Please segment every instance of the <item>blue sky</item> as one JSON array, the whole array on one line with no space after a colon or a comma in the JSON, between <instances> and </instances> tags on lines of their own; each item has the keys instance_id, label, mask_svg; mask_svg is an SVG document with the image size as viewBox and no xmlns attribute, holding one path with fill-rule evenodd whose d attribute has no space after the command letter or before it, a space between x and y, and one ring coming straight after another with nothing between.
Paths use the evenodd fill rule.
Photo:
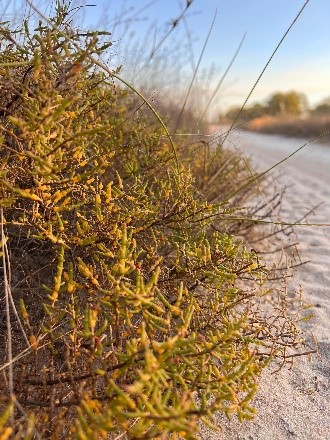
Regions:
<instances>
[{"instance_id":1,"label":"blue sky","mask_svg":"<svg viewBox=\"0 0 330 440\"><path fill-rule=\"evenodd\" d=\"M305 0L194 0L186 16L187 23L194 42L194 55L197 59L216 10L218 11L215 24L203 60L203 66L215 65L220 77L234 53L244 32L248 32L245 41L238 57L225 82L222 94L218 96L222 106L241 103L244 99L267 60L294 17L303 4ZM275 90L295 90L306 93L312 105L330 94L330 0L310 0L298 22L294 26L273 60L257 88L251 100L262 100ZM87 9L86 20L95 23L100 16L107 20L125 11L124 16L133 17L134 13L146 5L152 4L138 16L140 20L132 23L129 29L142 37L153 22L158 24L158 40L169 27L169 22L180 14L180 4L184 5L184 0L160 0L152 2L145 0L136 1L110 0L94 0L95 7ZM183 39L187 39L182 22L176 32ZM104 7L107 7L109 16L105 14Z\"/></svg>"},{"instance_id":2,"label":"blue sky","mask_svg":"<svg viewBox=\"0 0 330 440\"><path fill-rule=\"evenodd\" d=\"M216 108L224 109L231 105L241 105L272 52L305 0L193 0L186 15L186 22L193 45L195 64L200 53L216 10L217 14L215 24L199 71L200 77L214 86L224 72L244 33L247 33L243 46L217 97ZM263 100L274 91L296 90L305 93L312 105L330 95L330 0L310 0L303 13L287 37L255 90L250 102ZM76 23L84 28L93 27L99 30L107 29L113 33L112 38L115 42L113 52L120 55L114 60L124 66L123 75L131 76L130 81L138 76L129 62L136 51L136 60L141 63L141 59L150 55L152 45L157 45L170 28L170 22L178 16L187 0L74 0L73 5L93 4L93 7L87 6L81 9L83 15L75 14ZM175 44L181 47L181 59L176 59L171 63L186 64L180 70L186 74L181 81L188 84L192 75L187 34L182 20L174 31L161 47L159 55ZM56 0L34 0L35 4L47 14L51 13ZM162 67L164 75L169 82L175 80L175 72L171 74ZM24 0L0 0L0 2L15 4L24 4ZM213 67L213 75L208 81L207 70ZM116 20L122 23L115 26Z\"/></svg>"}]
</instances>

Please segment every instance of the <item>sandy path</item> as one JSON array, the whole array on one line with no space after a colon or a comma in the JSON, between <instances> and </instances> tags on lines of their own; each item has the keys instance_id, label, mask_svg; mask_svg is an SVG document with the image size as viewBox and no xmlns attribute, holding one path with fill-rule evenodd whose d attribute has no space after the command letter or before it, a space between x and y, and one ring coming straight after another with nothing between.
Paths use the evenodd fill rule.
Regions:
<instances>
[{"instance_id":1,"label":"sandy path","mask_svg":"<svg viewBox=\"0 0 330 440\"><path fill-rule=\"evenodd\" d=\"M242 425L236 420L226 421L220 416L217 421L223 426L223 433L217 433L204 430L201 435L201 439L266 440L294 439L299 440L330 440L330 227L300 227L296 229L303 259L312 261L299 268L295 276L296 284L302 284L307 302L316 305L313 309L314 319L304 323L305 329L317 338L319 345L320 357L314 357L312 363L306 358L297 360L293 371L283 370L276 374L265 373L262 379L259 393L254 403L259 413L252 422L246 422ZM312 144L308 146L279 167L275 173L276 179L282 185L288 187L282 210L283 219L292 222L297 220L314 206L322 201L322 205L308 219L310 223L330 223L330 146ZM230 137L229 141L232 146L241 150L246 155L252 157L259 170L263 170L277 162L303 144L301 140L241 132Z\"/></svg>"}]
</instances>

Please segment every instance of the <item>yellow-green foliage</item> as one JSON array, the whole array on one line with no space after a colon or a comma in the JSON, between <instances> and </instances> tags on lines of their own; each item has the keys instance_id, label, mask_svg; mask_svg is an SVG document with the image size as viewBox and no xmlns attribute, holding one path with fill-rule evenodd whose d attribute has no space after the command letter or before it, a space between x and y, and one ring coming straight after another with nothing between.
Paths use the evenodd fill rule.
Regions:
<instances>
[{"instance_id":1,"label":"yellow-green foliage","mask_svg":"<svg viewBox=\"0 0 330 440\"><path fill-rule=\"evenodd\" d=\"M113 85L112 80L90 61L90 55L99 53L97 34L91 34L82 41L77 38L67 39L55 28L40 26L33 35L27 34L24 46L3 51L0 58L1 77L1 190L0 194L11 261L13 293L30 345L30 351L14 363L14 395L29 418L25 420L18 411L14 422L4 422L4 439L10 425L22 439L35 427L41 438L96 439L125 432L129 438L195 438L199 420L209 424L216 410L250 419L255 411L248 405L256 391L258 377L271 356L285 343L295 339L295 326L283 315L281 333L275 332L260 308L266 272L255 253L248 252L242 243L214 226L218 215L226 212L225 203L208 203L207 182L195 173L205 166L195 159L175 162L171 144L152 114L136 119L130 93ZM16 356L26 347L23 336L18 330L14 335ZM179 157L184 157L185 146L176 145ZM219 193L226 185L221 178L218 182Z\"/></svg>"}]
</instances>

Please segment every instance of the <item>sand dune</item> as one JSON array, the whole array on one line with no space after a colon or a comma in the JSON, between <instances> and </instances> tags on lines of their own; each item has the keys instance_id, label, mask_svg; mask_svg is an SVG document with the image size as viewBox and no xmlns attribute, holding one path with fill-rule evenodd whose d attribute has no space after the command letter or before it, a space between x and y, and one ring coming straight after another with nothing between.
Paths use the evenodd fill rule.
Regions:
<instances>
[{"instance_id":1,"label":"sand dune","mask_svg":"<svg viewBox=\"0 0 330 440\"><path fill-rule=\"evenodd\" d=\"M201 433L201 439L248 440L279 440L286 439L309 440L330 440L330 227L312 227L298 226L296 230L302 258L311 262L298 268L295 274L294 283L303 287L306 301L315 306L312 310L315 318L302 324L306 333L317 338L319 349L319 356L314 356L311 362L306 358L298 358L292 370L282 369L278 374L271 374L271 370L265 372L261 380L260 392L253 402L259 413L253 421L241 424L235 419L227 421L219 415L218 422L223 428L222 433L212 432L206 429ZM273 175L279 184L288 188L282 209L282 219L291 222L296 221L319 203L323 203L308 218L309 223L330 223L330 146L324 145L310 144L275 170ZM251 157L259 170L266 169L290 154L304 142L300 139L291 139L275 136L239 132L229 136L229 145L242 151L246 155Z\"/></svg>"}]
</instances>

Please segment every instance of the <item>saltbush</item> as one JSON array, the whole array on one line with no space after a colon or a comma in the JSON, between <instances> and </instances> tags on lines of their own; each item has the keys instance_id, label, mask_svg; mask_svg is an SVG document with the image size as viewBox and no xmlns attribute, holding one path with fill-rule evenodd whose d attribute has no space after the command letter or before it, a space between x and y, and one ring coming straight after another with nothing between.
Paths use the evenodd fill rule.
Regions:
<instances>
[{"instance_id":1,"label":"saltbush","mask_svg":"<svg viewBox=\"0 0 330 440\"><path fill-rule=\"evenodd\" d=\"M1 368L1 402L3 413L0 423L1 438L68 438L86 439L113 438L124 432L128 438L196 438L200 421L212 425L212 415L217 411L238 416L240 420L253 418L254 411L249 404L257 389L258 379L264 367L287 346L296 345L297 331L294 322L276 302L270 315L264 312L262 304L267 301L267 269L255 251L249 251L243 242L228 232L225 219L237 208L226 198L233 189L237 189L249 175L235 165L237 156L224 150L217 154L203 142L197 155L195 145L174 144L151 109L135 116L135 93L113 82L119 72L113 70L113 77L93 62L109 46L99 42L98 33L68 34L60 14L54 19L42 23L32 32L26 24L22 45L5 45L11 30L1 33L3 48L0 58L1 195L3 280L6 294L8 330L1 344L1 351L7 353Z\"/></svg>"}]
</instances>

